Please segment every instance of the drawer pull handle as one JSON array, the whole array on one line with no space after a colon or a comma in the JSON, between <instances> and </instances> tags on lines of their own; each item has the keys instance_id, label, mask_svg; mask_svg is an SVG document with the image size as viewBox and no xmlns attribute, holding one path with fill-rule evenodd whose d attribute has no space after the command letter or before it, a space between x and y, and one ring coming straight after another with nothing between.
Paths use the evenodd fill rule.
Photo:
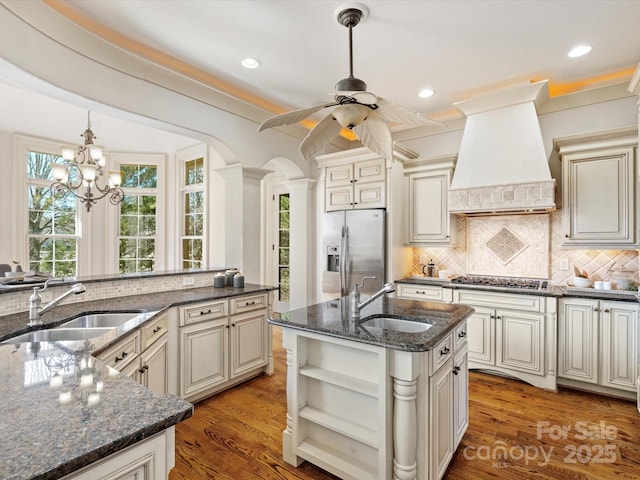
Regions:
<instances>
[{"instance_id":1,"label":"drawer pull handle","mask_svg":"<svg viewBox=\"0 0 640 480\"><path fill-rule=\"evenodd\" d=\"M442 356L447 355L450 351L450 350L446 345L440 352L440 353Z\"/></svg>"},{"instance_id":2,"label":"drawer pull handle","mask_svg":"<svg viewBox=\"0 0 640 480\"><path fill-rule=\"evenodd\" d=\"M210 309L207 311L201 311L200 314L201 315L211 314L212 312L212 310Z\"/></svg>"},{"instance_id":3,"label":"drawer pull handle","mask_svg":"<svg viewBox=\"0 0 640 480\"><path fill-rule=\"evenodd\" d=\"M124 358L129 354L125 351L123 351L121 355L121 357L116 356L115 358L115 362L118 362L124 360Z\"/></svg>"},{"instance_id":4,"label":"drawer pull handle","mask_svg":"<svg viewBox=\"0 0 640 480\"><path fill-rule=\"evenodd\" d=\"M464 338L466 336L466 332L465 331L461 331L460 333L459 331L458 337L460 338Z\"/></svg>"},{"instance_id":5,"label":"drawer pull handle","mask_svg":"<svg viewBox=\"0 0 640 480\"><path fill-rule=\"evenodd\" d=\"M247 302L246 301L245 306L253 305L257 302L253 301L250 301L252 302Z\"/></svg>"},{"instance_id":6,"label":"drawer pull handle","mask_svg":"<svg viewBox=\"0 0 640 480\"><path fill-rule=\"evenodd\" d=\"M154 334L159 332L159 331L163 328L159 326L155 328L154 328L152 333Z\"/></svg>"},{"instance_id":7,"label":"drawer pull handle","mask_svg":"<svg viewBox=\"0 0 640 480\"><path fill-rule=\"evenodd\" d=\"M458 375L458 374L461 369L459 366L455 366L453 369L453 373L454 375Z\"/></svg>"},{"instance_id":8,"label":"drawer pull handle","mask_svg":"<svg viewBox=\"0 0 640 480\"><path fill-rule=\"evenodd\" d=\"M426 291L416 291L417 294L426 295Z\"/></svg>"},{"instance_id":9,"label":"drawer pull handle","mask_svg":"<svg viewBox=\"0 0 640 480\"><path fill-rule=\"evenodd\" d=\"M142 367L137 371L141 374L143 374L150 368L148 367L150 366L146 365Z\"/></svg>"}]
</instances>

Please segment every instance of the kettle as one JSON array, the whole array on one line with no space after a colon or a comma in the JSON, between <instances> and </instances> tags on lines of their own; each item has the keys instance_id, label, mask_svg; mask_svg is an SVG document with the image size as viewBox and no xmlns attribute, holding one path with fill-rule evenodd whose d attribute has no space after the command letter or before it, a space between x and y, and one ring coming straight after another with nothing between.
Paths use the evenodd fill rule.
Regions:
<instances>
[{"instance_id":1,"label":"kettle","mask_svg":"<svg viewBox=\"0 0 640 480\"><path fill-rule=\"evenodd\" d=\"M430 259L427 265L423 266L423 274L429 277L434 277L435 275L435 264L432 259ZM426 273L425 271L426 268Z\"/></svg>"}]
</instances>

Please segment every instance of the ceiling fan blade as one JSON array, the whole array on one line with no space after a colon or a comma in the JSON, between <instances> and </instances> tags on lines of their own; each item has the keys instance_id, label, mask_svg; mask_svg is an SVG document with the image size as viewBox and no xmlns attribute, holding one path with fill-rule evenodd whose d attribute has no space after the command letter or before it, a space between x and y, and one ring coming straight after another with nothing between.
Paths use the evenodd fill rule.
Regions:
<instances>
[{"instance_id":1,"label":"ceiling fan blade","mask_svg":"<svg viewBox=\"0 0 640 480\"><path fill-rule=\"evenodd\" d=\"M379 98L377 113L387 121L412 126L443 126L443 124L428 118L417 112L411 110L407 108L384 99Z\"/></svg>"},{"instance_id":2,"label":"ceiling fan blade","mask_svg":"<svg viewBox=\"0 0 640 480\"><path fill-rule=\"evenodd\" d=\"M355 99L358 103L366 105L373 105L377 103L379 99L376 95L370 92L351 92L350 96Z\"/></svg>"},{"instance_id":3,"label":"ceiling fan blade","mask_svg":"<svg viewBox=\"0 0 640 480\"><path fill-rule=\"evenodd\" d=\"M316 154L326 145L332 140L338 136L342 128L339 122L333 118L333 117L330 113L313 127L313 128L304 139L299 148L301 156L307 161L311 161Z\"/></svg>"},{"instance_id":4,"label":"ceiling fan blade","mask_svg":"<svg viewBox=\"0 0 640 480\"><path fill-rule=\"evenodd\" d=\"M393 142L390 130L385 122L380 116L372 111L361 124L354 127L354 133L363 145L389 161L393 161Z\"/></svg>"},{"instance_id":5,"label":"ceiling fan blade","mask_svg":"<svg viewBox=\"0 0 640 480\"><path fill-rule=\"evenodd\" d=\"M310 116L317 111L332 106L339 105L335 102L330 102L305 109L297 110L276 115L264 121L259 127L258 131L279 126L284 126L299 122Z\"/></svg>"}]
</instances>

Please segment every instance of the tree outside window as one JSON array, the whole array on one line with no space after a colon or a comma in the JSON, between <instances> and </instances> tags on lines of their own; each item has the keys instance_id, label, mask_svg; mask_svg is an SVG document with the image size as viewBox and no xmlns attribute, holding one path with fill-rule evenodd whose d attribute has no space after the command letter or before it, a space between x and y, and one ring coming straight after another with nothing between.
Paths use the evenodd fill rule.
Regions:
<instances>
[{"instance_id":1,"label":"tree outside window","mask_svg":"<svg viewBox=\"0 0 640 480\"><path fill-rule=\"evenodd\" d=\"M78 246L77 223L77 202L74 196L67 192L63 197L58 199L52 196L50 186L52 180L50 163L65 163L59 155L41 152L28 151L26 161L28 208L28 229L27 233L29 264L29 270L44 272L56 277L73 276L77 275L77 256Z\"/></svg>"},{"instance_id":2,"label":"tree outside window","mask_svg":"<svg viewBox=\"0 0 640 480\"><path fill-rule=\"evenodd\" d=\"M278 273L279 301L288 302L290 298L290 245L289 241L290 227L290 197L288 193L278 195L279 200L278 251Z\"/></svg>"}]
</instances>

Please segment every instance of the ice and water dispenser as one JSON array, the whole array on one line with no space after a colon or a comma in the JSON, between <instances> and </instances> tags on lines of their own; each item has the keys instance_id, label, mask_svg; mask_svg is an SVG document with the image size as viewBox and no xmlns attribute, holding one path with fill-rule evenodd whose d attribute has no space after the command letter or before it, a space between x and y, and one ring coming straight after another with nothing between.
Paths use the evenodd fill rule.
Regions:
<instances>
[{"instance_id":1,"label":"ice and water dispenser","mask_svg":"<svg viewBox=\"0 0 640 480\"><path fill-rule=\"evenodd\" d=\"M327 246L327 271L334 272L339 272L340 258L339 246Z\"/></svg>"}]
</instances>

